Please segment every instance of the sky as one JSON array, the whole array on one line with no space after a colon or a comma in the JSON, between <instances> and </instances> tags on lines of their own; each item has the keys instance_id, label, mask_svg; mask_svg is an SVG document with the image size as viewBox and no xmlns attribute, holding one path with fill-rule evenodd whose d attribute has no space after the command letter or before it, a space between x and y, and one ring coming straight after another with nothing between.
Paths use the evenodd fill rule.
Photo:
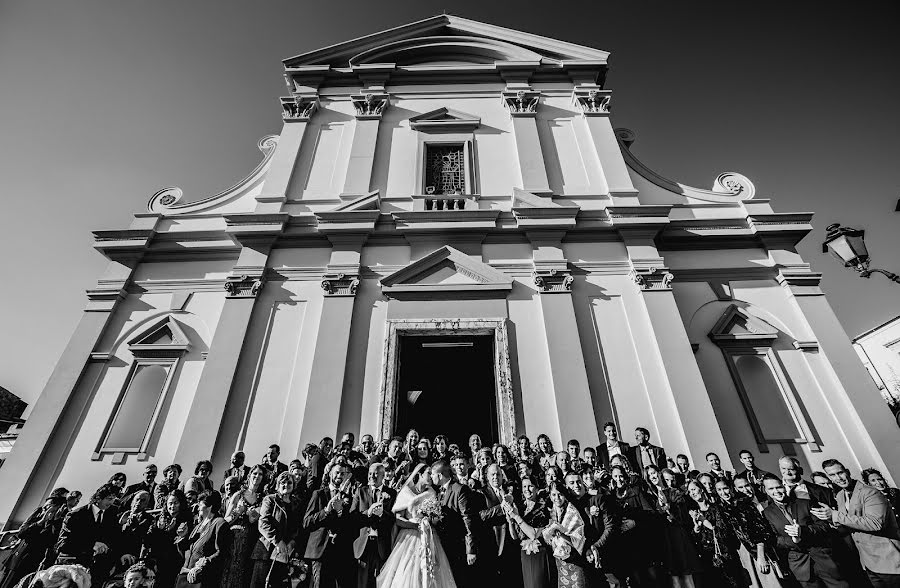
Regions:
<instances>
[{"instance_id":1,"label":"sky","mask_svg":"<svg viewBox=\"0 0 900 588\"><path fill-rule=\"evenodd\" d=\"M91 230L124 228L158 188L178 185L189 201L216 193L245 176L259 162L258 139L282 129L278 97L285 94L281 60L300 53L445 12L611 51L612 124L632 129L638 137L631 150L658 174L706 189L721 171L736 171L747 175L778 212L815 212L814 230L799 247L805 259L824 275L822 285L850 337L900 314L900 287L878 276L865 281L820 251L826 224L837 222L864 229L874 265L900 273L900 212L893 212L900 194L899 36L882 3L848 3L608 1L556 3L490 1L294 2L283 1L0 0L0 275L8 282L0 291L0 384L31 403L38 396L85 308L84 290L94 285L106 261L91 248Z\"/></svg>"}]
</instances>

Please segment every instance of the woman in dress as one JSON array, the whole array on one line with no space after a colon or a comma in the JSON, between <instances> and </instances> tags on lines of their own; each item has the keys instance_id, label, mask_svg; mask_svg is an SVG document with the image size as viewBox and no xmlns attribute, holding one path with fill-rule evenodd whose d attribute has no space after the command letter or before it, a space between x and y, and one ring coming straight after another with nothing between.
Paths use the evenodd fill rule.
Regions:
<instances>
[{"instance_id":1,"label":"woman in dress","mask_svg":"<svg viewBox=\"0 0 900 588\"><path fill-rule=\"evenodd\" d=\"M245 588L249 584L255 562L250 559L259 534L257 524L260 514L259 509L267 482L266 469L257 463L249 472L244 486L227 498L225 509L225 520L230 526L232 537L231 557L225 567L222 585L229 588Z\"/></svg>"},{"instance_id":2,"label":"woman in dress","mask_svg":"<svg viewBox=\"0 0 900 588\"><path fill-rule=\"evenodd\" d=\"M184 562L176 581L176 588L220 588L224 566L230 555L231 540L229 527L220 513L222 502L218 492L204 490L198 498L199 522L187 537L183 537L177 542L179 547L184 553Z\"/></svg>"},{"instance_id":3,"label":"woman in dress","mask_svg":"<svg viewBox=\"0 0 900 588\"><path fill-rule=\"evenodd\" d=\"M176 545L177 539L189 536L192 524L191 514L183 493L176 489L167 495L165 505L157 518L148 530L147 536L145 540L145 553L157 561L157 573L156 588L172 588L179 570L183 561L183 556Z\"/></svg>"},{"instance_id":4,"label":"woman in dress","mask_svg":"<svg viewBox=\"0 0 900 588\"><path fill-rule=\"evenodd\" d=\"M493 452L495 461L503 472L507 480L518 482L519 478L515 465L512 454L506 445L498 444Z\"/></svg>"},{"instance_id":5,"label":"woman in dress","mask_svg":"<svg viewBox=\"0 0 900 588\"><path fill-rule=\"evenodd\" d=\"M513 519L510 526L512 536L521 541L521 563L524 588L551 588L551 559L546 546L539 539L529 538ZM521 516L523 522L535 529L547 527L549 520L549 511L546 503L540 495L533 479L529 477L523 477L521 481L521 501L517 505L517 511ZM555 566L553 570L555 576Z\"/></svg>"},{"instance_id":6,"label":"woman in dress","mask_svg":"<svg viewBox=\"0 0 900 588\"><path fill-rule=\"evenodd\" d=\"M537 455L540 467L544 469L554 464L554 458L555 454L551 440L546 434L540 434L537 438L536 444L537 446Z\"/></svg>"},{"instance_id":7,"label":"woman in dress","mask_svg":"<svg viewBox=\"0 0 900 588\"><path fill-rule=\"evenodd\" d=\"M640 586L657 584L658 568L662 567L662 529L661 516L656 507L656 502L645 492L639 479L636 483L624 467L616 465L610 471L613 491L622 513L622 535L620 541L622 557L618 564L622 573L627 575L632 579L632 583Z\"/></svg>"},{"instance_id":8,"label":"woman in dress","mask_svg":"<svg viewBox=\"0 0 900 588\"><path fill-rule=\"evenodd\" d=\"M510 516L522 533L530 539L539 539L550 548L555 559L557 574L557 588L587 588L586 571L587 562L584 557L584 549L586 544L584 519L577 508L569 500L567 491L562 483L555 481L549 486L550 509L547 526L536 528L526 522L518 512L510 507Z\"/></svg>"},{"instance_id":9,"label":"woman in dress","mask_svg":"<svg viewBox=\"0 0 900 588\"><path fill-rule=\"evenodd\" d=\"M415 468L399 491L392 510L396 515L396 524L399 529L391 553L376 580L378 588L457 588L446 556L437 533L433 530L428 513L441 510L435 492L431 487L428 467L420 465Z\"/></svg>"},{"instance_id":10,"label":"woman in dress","mask_svg":"<svg viewBox=\"0 0 900 588\"><path fill-rule=\"evenodd\" d=\"M739 542L722 511L720 505L712 502L703 485L698 480L691 480L687 486L689 496L698 506L689 512L693 520L693 531L705 568L704 583L715 587L743 588L749 585L745 577L738 553Z\"/></svg>"},{"instance_id":11,"label":"woman in dress","mask_svg":"<svg viewBox=\"0 0 900 588\"><path fill-rule=\"evenodd\" d=\"M656 501L658 511L665 517L661 522L661 557L664 571L670 576L673 588L693 588L695 584L693 575L702 573L702 563L691 536L692 522L689 512L689 507L684 493L678 489L669 487L660 470L655 465L650 465L645 468L648 492Z\"/></svg>"}]
</instances>

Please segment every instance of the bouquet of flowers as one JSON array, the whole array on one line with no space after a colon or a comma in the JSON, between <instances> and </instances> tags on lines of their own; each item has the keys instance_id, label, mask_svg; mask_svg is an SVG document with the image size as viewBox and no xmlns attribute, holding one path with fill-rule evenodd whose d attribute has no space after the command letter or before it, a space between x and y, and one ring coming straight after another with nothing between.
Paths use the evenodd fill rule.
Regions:
<instances>
[{"instance_id":1,"label":"bouquet of flowers","mask_svg":"<svg viewBox=\"0 0 900 588\"><path fill-rule=\"evenodd\" d=\"M435 498L425 498L419 506L419 513L423 521L428 520L432 526L440 522L443 518L443 512L441 503Z\"/></svg>"},{"instance_id":2,"label":"bouquet of flowers","mask_svg":"<svg viewBox=\"0 0 900 588\"><path fill-rule=\"evenodd\" d=\"M538 539L526 539L528 538L522 540L521 545L521 549L527 554L537 554L540 550L540 543Z\"/></svg>"}]
</instances>

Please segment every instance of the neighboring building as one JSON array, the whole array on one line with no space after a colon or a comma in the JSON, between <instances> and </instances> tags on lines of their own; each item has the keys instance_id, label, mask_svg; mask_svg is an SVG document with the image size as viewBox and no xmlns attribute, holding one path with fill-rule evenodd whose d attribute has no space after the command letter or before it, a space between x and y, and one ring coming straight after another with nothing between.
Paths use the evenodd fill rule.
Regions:
<instances>
[{"instance_id":1,"label":"neighboring building","mask_svg":"<svg viewBox=\"0 0 900 588\"><path fill-rule=\"evenodd\" d=\"M23 401L17 396L0 386L0 467L4 463L15 442L24 421L21 417L27 407L27 403Z\"/></svg>"},{"instance_id":2,"label":"neighboring building","mask_svg":"<svg viewBox=\"0 0 900 588\"><path fill-rule=\"evenodd\" d=\"M883 324L861 334L853 340L854 348L871 376L884 399L894 414L900 418L900 317L896 317Z\"/></svg>"},{"instance_id":3,"label":"neighboring building","mask_svg":"<svg viewBox=\"0 0 900 588\"><path fill-rule=\"evenodd\" d=\"M176 187L159 191L126 229L96 231L94 247L111 261L88 298L86 311L35 407L0 480L0 520L19 521L56 484L89 492L117 470L137 478L147 461L186 466L210 457L218 475L238 447L253 461L274 441L290 459L307 443L348 431L388 437L415 426L424 436L442 432L460 444L474 431L488 443L547 433L558 447L570 437L595 446L604 421L616 421L626 441L642 425L672 454L685 452L700 466L707 451L718 452L728 468L743 447L761 453L759 464L772 470L779 455L792 452L815 470L825 457L837 457L855 471L870 465L900 479L900 433L876 393L861 393L870 380L819 287L820 278L795 250L810 229L811 213L777 213L739 173L722 173L709 191L665 180L639 162L629 150L635 135L611 126L609 90L604 89L608 52L450 16L438 16L285 60L290 96L282 99L284 126L280 135L259 142L265 158L246 180L216 196L188 200Z\"/></svg>"}]
</instances>

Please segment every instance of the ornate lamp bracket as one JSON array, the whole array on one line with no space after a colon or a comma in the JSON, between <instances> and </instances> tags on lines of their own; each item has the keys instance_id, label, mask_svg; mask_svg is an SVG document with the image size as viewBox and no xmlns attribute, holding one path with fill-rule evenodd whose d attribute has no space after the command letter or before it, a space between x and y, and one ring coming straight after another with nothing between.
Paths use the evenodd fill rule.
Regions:
<instances>
[{"instance_id":1,"label":"ornate lamp bracket","mask_svg":"<svg viewBox=\"0 0 900 588\"><path fill-rule=\"evenodd\" d=\"M377 93L369 92L369 93L350 96L356 112L356 119L363 120L380 119L383 113L389 105L389 95L385 93Z\"/></svg>"},{"instance_id":2,"label":"ornate lamp bracket","mask_svg":"<svg viewBox=\"0 0 900 588\"><path fill-rule=\"evenodd\" d=\"M323 275L321 284L326 296L355 296L359 285L359 278L357 274L334 273L327 273Z\"/></svg>"},{"instance_id":3,"label":"ornate lamp bracket","mask_svg":"<svg viewBox=\"0 0 900 588\"><path fill-rule=\"evenodd\" d=\"M262 287L264 281L262 277L249 276L245 274L238 276L228 276L224 284L224 288L226 291L226 298L253 298L257 297Z\"/></svg>"},{"instance_id":4,"label":"ornate lamp bracket","mask_svg":"<svg viewBox=\"0 0 900 588\"><path fill-rule=\"evenodd\" d=\"M540 92L532 90L519 89L514 91L504 91L502 95L504 102L512 117L535 117L539 102Z\"/></svg>"},{"instance_id":5,"label":"ornate lamp bracket","mask_svg":"<svg viewBox=\"0 0 900 588\"><path fill-rule=\"evenodd\" d=\"M673 274L669 272L668 268L648 267L650 268L634 268L631 273L632 278L642 291L662 291L671 290L671 283L674 278Z\"/></svg>"},{"instance_id":6,"label":"ornate lamp bracket","mask_svg":"<svg viewBox=\"0 0 900 588\"><path fill-rule=\"evenodd\" d=\"M540 292L545 293L567 293L571 291L574 278L569 270L555 269L535 269L532 274L533 280Z\"/></svg>"}]
</instances>

